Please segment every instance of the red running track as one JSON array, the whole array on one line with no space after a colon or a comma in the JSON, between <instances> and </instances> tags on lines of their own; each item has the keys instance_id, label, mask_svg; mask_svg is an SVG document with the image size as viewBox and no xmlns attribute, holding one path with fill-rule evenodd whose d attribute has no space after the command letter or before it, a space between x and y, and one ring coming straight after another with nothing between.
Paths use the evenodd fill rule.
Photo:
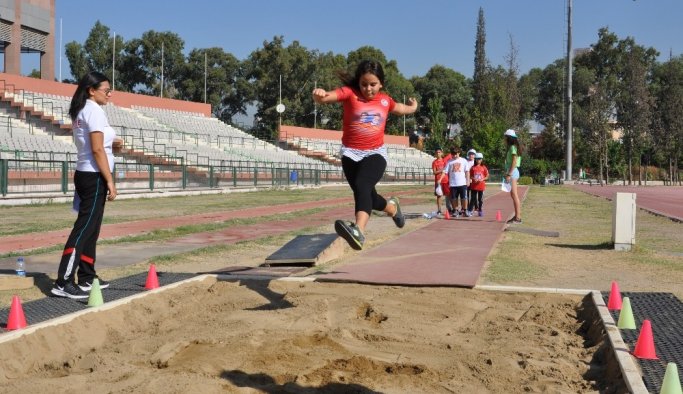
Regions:
<instances>
[{"instance_id":1,"label":"red running track","mask_svg":"<svg viewBox=\"0 0 683 394\"><path fill-rule=\"evenodd\" d=\"M617 192L632 193L636 193L636 205L640 208L651 212L655 214L668 217L679 222L683 222L683 187L679 186L603 186L573 185L574 188L583 192L613 200Z\"/></svg>"}]
</instances>

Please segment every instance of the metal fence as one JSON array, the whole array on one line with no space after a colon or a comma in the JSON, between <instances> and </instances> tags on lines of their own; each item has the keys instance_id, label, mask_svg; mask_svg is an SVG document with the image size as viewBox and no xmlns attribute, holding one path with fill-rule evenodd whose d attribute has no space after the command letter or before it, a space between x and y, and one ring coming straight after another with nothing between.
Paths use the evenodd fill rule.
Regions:
<instances>
[{"instance_id":1,"label":"metal fence","mask_svg":"<svg viewBox=\"0 0 683 394\"><path fill-rule=\"evenodd\" d=\"M244 161L225 165L144 164L133 162L116 163L114 174L118 190L148 191L170 189L234 188L247 187L279 187L346 182L342 168L330 170L311 167L305 164L270 163L268 164ZM1 158L0 163L0 194L4 196L31 193L69 193L73 191L73 178L76 162L71 160L28 160L21 158ZM430 170L396 170L385 173L382 182L391 183L411 183L428 184L434 181Z\"/></svg>"}]
</instances>

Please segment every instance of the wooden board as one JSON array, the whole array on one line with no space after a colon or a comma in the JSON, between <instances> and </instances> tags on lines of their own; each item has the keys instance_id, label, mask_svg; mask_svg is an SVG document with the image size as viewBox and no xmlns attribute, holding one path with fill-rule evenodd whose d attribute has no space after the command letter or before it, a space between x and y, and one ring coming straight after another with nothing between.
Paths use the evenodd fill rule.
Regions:
<instances>
[{"instance_id":1,"label":"wooden board","mask_svg":"<svg viewBox=\"0 0 683 394\"><path fill-rule=\"evenodd\" d=\"M313 234L311 235L299 235L287 243L277 251L266 258L264 265L266 266L286 264L290 265L294 264L311 265L321 264L341 256L345 242L335 234Z\"/></svg>"}]
</instances>

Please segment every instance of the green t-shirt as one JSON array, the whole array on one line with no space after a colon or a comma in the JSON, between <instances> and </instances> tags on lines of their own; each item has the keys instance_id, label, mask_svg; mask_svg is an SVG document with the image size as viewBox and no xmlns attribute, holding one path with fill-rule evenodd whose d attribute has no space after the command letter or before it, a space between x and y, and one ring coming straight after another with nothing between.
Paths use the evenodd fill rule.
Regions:
<instances>
[{"instance_id":1,"label":"green t-shirt","mask_svg":"<svg viewBox=\"0 0 683 394\"><path fill-rule=\"evenodd\" d=\"M520 155L519 156L517 152L517 148L515 145L511 145L507 151L505 163L505 171L506 171L510 170L512 162L512 157L513 155L517 155L516 160L517 158L516 168L519 168L521 165L521 161L522 159Z\"/></svg>"}]
</instances>

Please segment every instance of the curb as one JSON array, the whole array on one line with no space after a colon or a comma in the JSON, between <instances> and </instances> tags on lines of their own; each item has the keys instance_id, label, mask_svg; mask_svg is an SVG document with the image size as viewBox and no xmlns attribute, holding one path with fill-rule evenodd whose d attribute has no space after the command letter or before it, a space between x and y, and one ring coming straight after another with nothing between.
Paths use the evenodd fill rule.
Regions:
<instances>
[{"instance_id":1,"label":"curb","mask_svg":"<svg viewBox=\"0 0 683 394\"><path fill-rule=\"evenodd\" d=\"M600 291L594 290L550 288L542 288L488 285L475 286L474 289L489 291L512 292L528 292L562 294L581 295L585 296L590 294L594 305L599 315L610 345L612 348L624 381L630 393L635 394L648 394L649 392L646 387L640 370L634 361L634 357L630 353L628 347L624 342L618 329L605 303Z\"/></svg>"}]
</instances>

